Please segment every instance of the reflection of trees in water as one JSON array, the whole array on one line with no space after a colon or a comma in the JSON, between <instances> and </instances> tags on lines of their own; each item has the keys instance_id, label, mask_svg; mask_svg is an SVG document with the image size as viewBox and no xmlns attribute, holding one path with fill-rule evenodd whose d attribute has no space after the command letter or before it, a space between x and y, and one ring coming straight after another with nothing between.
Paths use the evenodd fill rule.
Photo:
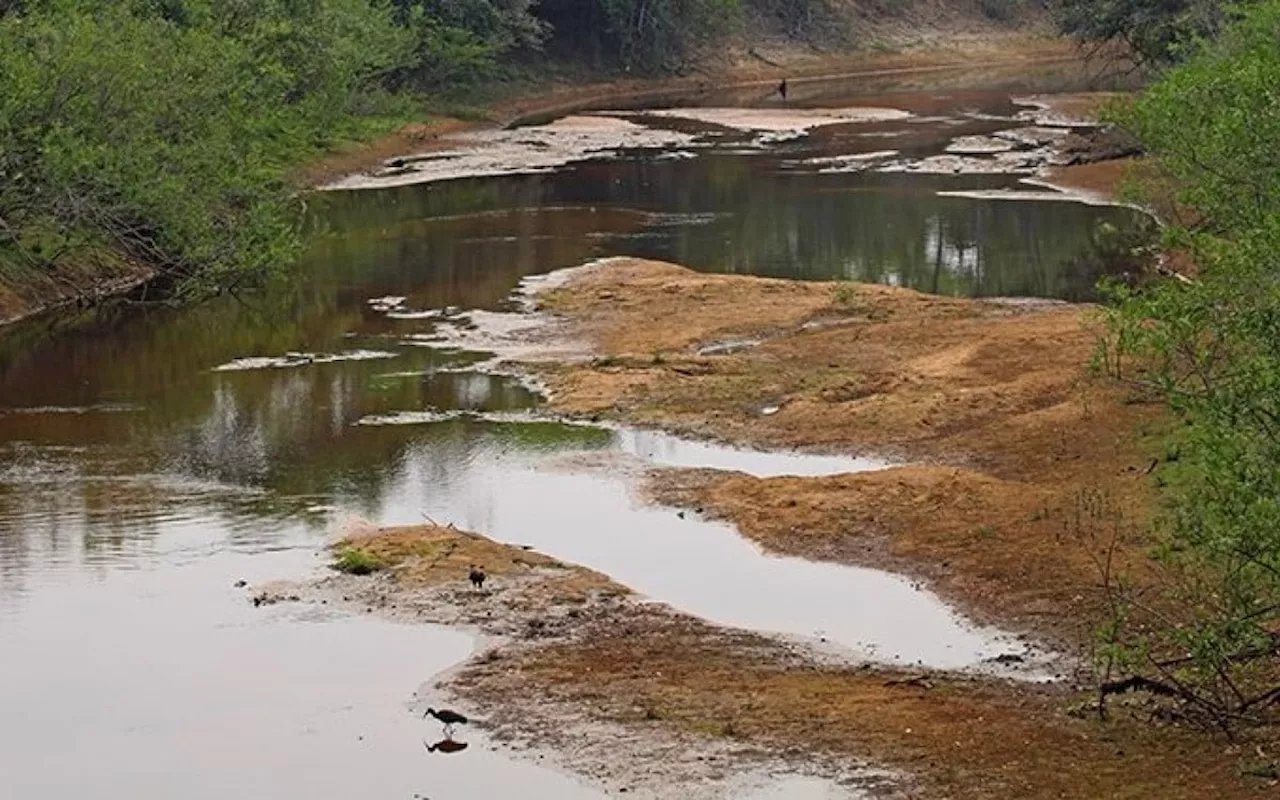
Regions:
<instances>
[{"instance_id":1,"label":"reflection of trees in water","mask_svg":"<svg viewBox=\"0 0 1280 800\"><path fill-rule=\"evenodd\" d=\"M180 517L191 508L192 489L150 472L134 459L122 458L113 446L78 449L30 447L17 454L10 449L11 467L0 473L0 593L22 593L26 577L36 567L41 571L57 570L71 565L104 567L125 557L148 554L164 520Z\"/></svg>"},{"instance_id":2,"label":"reflection of trees in water","mask_svg":"<svg viewBox=\"0 0 1280 800\"><path fill-rule=\"evenodd\" d=\"M178 311L111 308L55 320L31 322L0 335L0 406L84 406L102 403L136 404L143 410L126 414L0 415L0 442L29 441L38 463L66 472L59 482L36 485L0 477L0 577L12 587L15 566L54 554L120 553L156 534L155 521L171 513L212 513L237 536L258 536L277 523L297 524L307 506L336 497L374 517L410 483L440 493L464 480L476 459L491 450L607 446L598 431L550 426L483 426L462 420L427 426L353 427L365 415L430 408L510 409L530 402L523 389L502 379L463 374L387 377L386 372L428 372L456 361L424 348L403 348L398 359L222 374L208 370L235 357L384 346L374 336L424 330L430 323L391 320L366 306L368 297L407 294L409 308L495 305L523 275L609 253L662 257L710 270L798 277L849 278L896 283L945 294L1015 294L1087 297L1095 275L1093 232L1098 219L1124 228L1140 217L1133 212L1064 203L981 201L935 196L938 190L1006 187L1009 178L797 174L780 170L778 157L707 155L688 161L587 163L555 174L461 181L378 192L331 193L316 199L318 240L303 269L282 278L267 291ZM129 483L83 476L173 475L210 485L177 486L143 478ZM91 445L77 454L54 450L62 445ZM344 336L353 330L368 338L354 342Z\"/></svg>"},{"instance_id":3,"label":"reflection of trees in water","mask_svg":"<svg viewBox=\"0 0 1280 800\"><path fill-rule=\"evenodd\" d=\"M1093 235L1101 220L1126 228L1142 218L1128 209L1092 207L1077 203L999 201L937 196L936 189L954 187L955 180L906 176L862 175L851 176L753 175L731 161L709 181L686 180L672 195L685 198L684 210L691 212L714 208L731 212L710 225L675 228L671 240L656 244L644 253L709 270L800 278L842 278L898 284L941 294L1054 296L1075 299L1090 297L1097 276L1093 269ZM654 192L655 176L644 191Z\"/></svg>"},{"instance_id":4,"label":"reflection of trees in water","mask_svg":"<svg viewBox=\"0 0 1280 800\"><path fill-rule=\"evenodd\" d=\"M1092 239L1100 221L1126 228L1144 219L1135 211L1065 202L990 200L937 196L939 190L1007 188L1016 182L1008 176L938 176L866 173L826 176L780 169L777 157L706 154L694 160L653 162L642 159L586 163L558 173L405 187L344 198L330 207L344 236L327 241L322 258L369 265L396 263L422 280L494 280L480 300L502 296L522 275L576 263L594 256L625 254L662 258L713 271L805 278L845 278L892 283L944 294L1057 296L1069 299L1090 298L1098 274ZM452 198L474 214L432 219ZM680 225L645 217L643 211L690 216L689 224ZM369 220L361 202L376 210L377 227L360 227ZM720 214L710 225L694 215ZM642 229L653 236L634 237Z\"/></svg>"},{"instance_id":5,"label":"reflection of trees in water","mask_svg":"<svg viewBox=\"0 0 1280 800\"><path fill-rule=\"evenodd\" d=\"M27 470L0 473L0 577L22 574L41 558L56 557L69 562L107 562L146 551L168 519L204 518L231 541L260 542L302 524L322 524L307 507L335 502L374 519L415 486L432 493L450 493L468 480L487 453L608 446L608 431L546 423L491 424L459 419L428 425L354 426L364 415L436 404L494 411L527 406L529 391L509 379L472 373L442 373L385 378L386 362L350 362L314 367L212 375L194 387L183 403L173 402L156 415L103 415L128 430L110 435L110 443L86 449L33 446L27 450ZM95 415L56 415L85 423ZM74 440L74 427L64 434Z\"/></svg>"}]
</instances>

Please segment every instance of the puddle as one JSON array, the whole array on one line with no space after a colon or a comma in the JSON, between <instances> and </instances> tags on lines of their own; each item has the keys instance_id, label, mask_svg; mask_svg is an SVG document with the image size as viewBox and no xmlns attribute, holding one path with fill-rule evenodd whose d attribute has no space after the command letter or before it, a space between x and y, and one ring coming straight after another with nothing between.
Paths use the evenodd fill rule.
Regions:
<instances>
[{"instance_id":1,"label":"puddle","mask_svg":"<svg viewBox=\"0 0 1280 800\"><path fill-rule=\"evenodd\" d=\"M863 793L851 791L826 779L805 777L793 777L782 779L739 796L744 800L856 800L868 796Z\"/></svg>"},{"instance_id":2,"label":"puddle","mask_svg":"<svg viewBox=\"0 0 1280 800\"><path fill-rule=\"evenodd\" d=\"M412 456L385 490L383 503L370 511L381 525L416 524L425 518L471 530L600 571L650 598L720 624L799 637L851 650L863 657L895 664L916 664L945 669L978 668L994 656L1026 649L996 632L970 626L934 595L909 581L882 571L766 555L729 525L701 520L691 513L648 506L634 496L635 472L596 458L581 463L567 454L577 451L618 458L642 458L647 464L734 469L762 476L831 474L878 468L884 465L870 460L785 453L762 453L682 440L663 434L629 430L609 431L577 425L492 424L473 418L423 424ZM559 454L549 462L542 453Z\"/></svg>"},{"instance_id":3,"label":"puddle","mask_svg":"<svg viewBox=\"0 0 1280 800\"><path fill-rule=\"evenodd\" d=\"M711 343L700 348L695 353L700 356L717 356L730 355L752 349L760 345L763 340L755 339L744 339Z\"/></svg>"},{"instance_id":4,"label":"puddle","mask_svg":"<svg viewBox=\"0 0 1280 800\"><path fill-rule=\"evenodd\" d=\"M743 472L758 477L801 476L810 477L878 470L890 466L889 462L874 459L777 451L758 451L684 439L663 432L621 428L614 432L614 447L620 452L640 458L652 465L668 467L701 468Z\"/></svg>"}]
</instances>

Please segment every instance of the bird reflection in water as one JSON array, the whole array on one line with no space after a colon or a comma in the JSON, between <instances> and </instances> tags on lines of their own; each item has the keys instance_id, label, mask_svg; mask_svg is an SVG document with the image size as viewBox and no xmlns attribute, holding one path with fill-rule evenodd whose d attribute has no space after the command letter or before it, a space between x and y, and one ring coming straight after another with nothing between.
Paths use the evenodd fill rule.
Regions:
<instances>
[{"instance_id":1,"label":"bird reflection in water","mask_svg":"<svg viewBox=\"0 0 1280 800\"><path fill-rule=\"evenodd\" d=\"M456 753L466 749L469 745L465 742L456 741L448 736L440 741L433 744L428 744L424 739L423 743L427 751L433 753L438 752L448 754Z\"/></svg>"}]
</instances>

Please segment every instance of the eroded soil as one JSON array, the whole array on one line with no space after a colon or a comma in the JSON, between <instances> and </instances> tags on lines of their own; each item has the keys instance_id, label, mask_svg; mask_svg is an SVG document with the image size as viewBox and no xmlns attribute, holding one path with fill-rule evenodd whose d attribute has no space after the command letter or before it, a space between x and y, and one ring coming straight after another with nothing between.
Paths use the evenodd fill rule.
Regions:
<instances>
[{"instance_id":1,"label":"eroded soil","mask_svg":"<svg viewBox=\"0 0 1280 800\"><path fill-rule=\"evenodd\" d=\"M448 678L443 690L463 708L484 711L479 723L492 737L591 777L612 793L660 797L738 797L735 775L789 768L815 774L876 797L1041 798L1155 797L1186 798L1263 796L1268 787L1235 779L1235 748L1224 748L1203 735L1126 719L1101 727L1087 711L1087 698L1067 684L1014 684L991 679L888 670L826 658L778 640L716 627L659 606L638 602L602 576L464 532L428 526L363 532L348 543L382 559L388 569L371 577L334 576L311 588L311 599L339 600L403 619L464 624L492 637L490 647ZM491 577L480 591L467 584L468 565L482 558Z\"/></svg>"},{"instance_id":2,"label":"eroded soil","mask_svg":"<svg viewBox=\"0 0 1280 800\"><path fill-rule=\"evenodd\" d=\"M769 550L819 559L884 566L920 576L971 613L1054 637L1065 653L1087 658L1097 584L1096 548L1117 531L1121 561L1140 564L1142 524L1150 505L1148 437L1164 425L1158 412L1084 370L1096 343L1092 308L1053 303L945 299L889 287L701 275L670 264L612 258L545 289L540 304L560 318L556 334L583 339L596 353L594 360L532 365L551 388L554 409L569 414L611 417L760 446L891 453L905 464L885 471L815 478L762 478L705 470L651 471L647 488L656 501L727 519ZM632 598L605 577L448 528L371 532L359 544L394 567L379 577L330 579L347 600L417 619L473 625L505 641L449 677L445 689L468 707L485 709L495 737L546 753L611 788L660 796L674 786L707 785L707 796L734 796L719 780L740 770L784 763L854 785L874 796L983 798L1254 797L1275 790L1266 780L1239 777L1239 766L1260 743L1234 744L1151 720L1141 702L1105 725L1096 721L1083 673L1045 684L868 667L763 636L723 629ZM492 578L482 593L465 585L470 563L484 563ZM712 356L697 353L723 340L759 342Z\"/></svg>"},{"instance_id":3,"label":"eroded soil","mask_svg":"<svg viewBox=\"0 0 1280 800\"><path fill-rule=\"evenodd\" d=\"M545 306L572 320L574 331L596 344L597 360L543 371L557 409L574 414L613 416L688 433L773 448L850 449L898 458L908 465L878 472L813 479L772 478L695 471L654 473L649 486L658 500L730 519L747 535L776 552L857 563L890 564L934 578L945 595L982 615L1068 634L1088 610L1097 573L1089 538L1112 530L1098 503L1121 516L1120 535L1137 550L1141 545L1135 534L1148 506L1149 437L1164 425L1157 411L1086 371L1096 345L1094 310L1063 304L948 299L885 286L780 281L698 274L667 264L613 259L544 296ZM697 349L712 341L746 338L762 343L727 355L700 356Z\"/></svg>"}]
</instances>

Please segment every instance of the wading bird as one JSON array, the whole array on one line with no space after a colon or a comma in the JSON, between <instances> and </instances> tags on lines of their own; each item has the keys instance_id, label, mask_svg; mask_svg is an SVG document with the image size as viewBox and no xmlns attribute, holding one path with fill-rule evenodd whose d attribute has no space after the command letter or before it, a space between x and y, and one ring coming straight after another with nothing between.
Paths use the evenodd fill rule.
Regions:
<instances>
[{"instance_id":1,"label":"wading bird","mask_svg":"<svg viewBox=\"0 0 1280 800\"><path fill-rule=\"evenodd\" d=\"M788 86L787 85L787 80L784 78L778 86L777 91L780 94L783 101L787 99Z\"/></svg>"},{"instance_id":2,"label":"wading bird","mask_svg":"<svg viewBox=\"0 0 1280 800\"><path fill-rule=\"evenodd\" d=\"M444 730L447 737L451 737L453 726L457 724L464 724L468 722L468 718L460 713L447 709L436 710L432 708L428 708L424 714L423 720L431 715L444 724Z\"/></svg>"},{"instance_id":3,"label":"wading bird","mask_svg":"<svg viewBox=\"0 0 1280 800\"><path fill-rule=\"evenodd\" d=\"M484 571L482 566L473 565L470 565L469 578L470 581L476 589L482 589L487 576Z\"/></svg>"}]
</instances>

